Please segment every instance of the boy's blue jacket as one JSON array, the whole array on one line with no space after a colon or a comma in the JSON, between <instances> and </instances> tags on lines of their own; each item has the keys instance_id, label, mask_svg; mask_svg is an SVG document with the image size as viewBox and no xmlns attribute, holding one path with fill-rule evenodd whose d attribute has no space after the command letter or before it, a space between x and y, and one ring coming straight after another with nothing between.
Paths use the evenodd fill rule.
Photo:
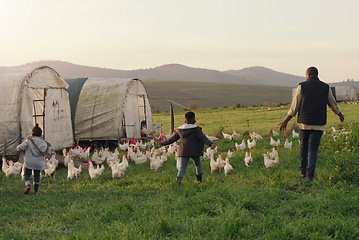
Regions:
<instances>
[{"instance_id":1,"label":"boy's blue jacket","mask_svg":"<svg viewBox=\"0 0 359 240\"><path fill-rule=\"evenodd\" d=\"M184 157L199 156L203 155L204 144L211 146L212 142L207 138L200 127L193 124L186 124L177 128L177 132L166 141L162 142L163 145L168 145L180 139L178 156Z\"/></svg>"}]
</instances>

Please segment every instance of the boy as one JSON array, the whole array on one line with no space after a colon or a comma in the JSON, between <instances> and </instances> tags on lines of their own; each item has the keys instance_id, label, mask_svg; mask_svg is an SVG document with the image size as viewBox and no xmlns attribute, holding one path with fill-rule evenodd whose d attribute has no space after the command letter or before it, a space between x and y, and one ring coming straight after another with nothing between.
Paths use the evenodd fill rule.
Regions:
<instances>
[{"instance_id":1,"label":"boy","mask_svg":"<svg viewBox=\"0 0 359 240\"><path fill-rule=\"evenodd\" d=\"M195 125L196 121L195 118L195 114L192 112L187 112L185 115L185 124L179 127L177 132L169 139L158 144L162 145L168 145L180 139L180 142L178 152L178 156L181 157L181 167L178 173L177 178L178 183L180 184L187 167L190 158L193 158L196 168L196 177L199 182L202 182L202 168L201 164L200 157L203 156L204 143L214 149L214 144L205 136L200 127Z\"/></svg>"}]
</instances>

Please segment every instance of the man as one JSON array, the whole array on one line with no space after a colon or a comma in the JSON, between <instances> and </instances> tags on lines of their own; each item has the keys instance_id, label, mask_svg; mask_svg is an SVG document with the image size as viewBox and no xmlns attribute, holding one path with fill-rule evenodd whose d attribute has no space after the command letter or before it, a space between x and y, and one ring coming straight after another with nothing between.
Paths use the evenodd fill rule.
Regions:
<instances>
[{"instance_id":1,"label":"man","mask_svg":"<svg viewBox=\"0 0 359 240\"><path fill-rule=\"evenodd\" d=\"M300 178L306 178L308 182L313 180L314 176L317 159L317 154L327 119L327 104L334 114L339 116L340 121L344 122L344 116L339 109L331 91L329 85L319 80L317 67L309 67L306 72L306 81L300 83L297 89L294 97L292 101L291 107L286 118L280 123L280 131L286 130L287 124L293 116L294 117L298 112L298 118L297 118L300 141L300 172L301 170Z\"/></svg>"}]
</instances>

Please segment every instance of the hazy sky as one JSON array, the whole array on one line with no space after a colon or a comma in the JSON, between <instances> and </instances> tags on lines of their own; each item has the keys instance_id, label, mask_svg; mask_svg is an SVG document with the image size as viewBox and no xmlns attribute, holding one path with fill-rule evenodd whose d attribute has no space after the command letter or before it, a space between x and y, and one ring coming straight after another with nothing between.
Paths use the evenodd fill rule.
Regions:
<instances>
[{"instance_id":1,"label":"hazy sky","mask_svg":"<svg viewBox=\"0 0 359 240\"><path fill-rule=\"evenodd\" d=\"M15 66L38 60L60 60L77 64L126 70L149 68L172 63L184 64L191 67L221 70L238 69L254 66L263 66L282 72L303 76L307 66L317 66L322 80L328 82L341 81L350 78L359 82L359 0L220 0L183 0L179 1L159 0L32 0L0 0L0 66Z\"/></svg>"}]
</instances>

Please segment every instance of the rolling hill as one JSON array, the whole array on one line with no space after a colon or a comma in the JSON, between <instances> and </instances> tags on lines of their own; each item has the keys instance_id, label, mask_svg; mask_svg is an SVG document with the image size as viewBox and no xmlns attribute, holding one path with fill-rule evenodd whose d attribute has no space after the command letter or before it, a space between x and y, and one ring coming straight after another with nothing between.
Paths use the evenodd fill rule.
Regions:
<instances>
[{"instance_id":1,"label":"rolling hill","mask_svg":"<svg viewBox=\"0 0 359 240\"><path fill-rule=\"evenodd\" d=\"M35 67L46 65L55 69L63 79L87 77L110 77L133 78L144 80L180 81L197 82L231 83L242 84L263 85L274 86L280 86L293 87L297 86L299 82L304 81L304 77L301 77L284 73L277 72L264 67L252 67L239 70L220 71L200 68L194 68L178 64L169 64L153 68L132 70L120 70L85 66L59 61L39 61L26 64L24 66ZM0 71L6 71L6 67L0 67Z\"/></svg>"}]
</instances>

